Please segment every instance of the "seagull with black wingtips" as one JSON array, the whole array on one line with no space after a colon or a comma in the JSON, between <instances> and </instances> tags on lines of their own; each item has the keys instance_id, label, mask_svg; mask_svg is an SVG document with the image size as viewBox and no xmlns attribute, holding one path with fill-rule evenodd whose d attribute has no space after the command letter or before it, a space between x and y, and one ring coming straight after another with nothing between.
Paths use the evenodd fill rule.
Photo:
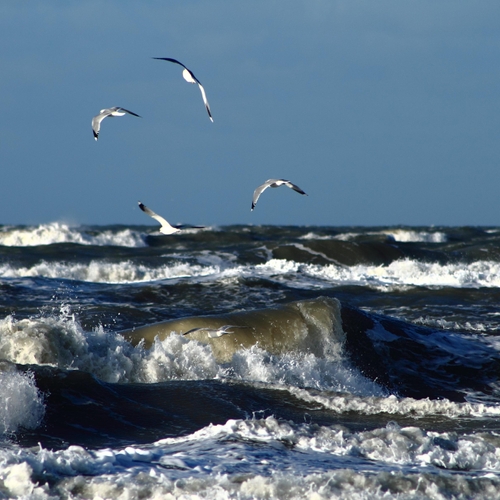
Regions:
<instances>
[{"instance_id":1,"label":"seagull with black wingtips","mask_svg":"<svg viewBox=\"0 0 500 500\"><path fill-rule=\"evenodd\" d=\"M191 228L198 229L204 229L204 226L195 226L179 225L173 226L165 219L161 216L157 214L152 210L139 201L138 204L140 209L161 224L159 231L164 234L168 235L180 232L183 229Z\"/></svg>"},{"instance_id":2,"label":"seagull with black wingtips","mask_svg":"<svg viewBox=\"0 0 500 500\"><path fill-rule=\"evenodd\" d=\"M124 116L125 114L129 114L140 118L140 115L121 107L112 107L110 108L102 109L99 114L93 117L92 122L92 128L94 137L97 142L100 130L100 125L103 120L108 117Z\"/></svg>"},{"instance_id":3,"label":"seagull with black wingtips","mask_svg":"<svg viewBox=\"0 0 500 500\"><path fill-rule=\"evenodd\" d=\"M307 195L301 188L289 181L284 179L269 179L263 184L256 188L253 195L251 210L253 211L259 198L263 191L270 187L273 188L277 188L284 185L303 195Z\"/></svg>"},{"instance_id":4,"label":"seagull with black wingtips","mask_svg":"<svg viewBox=\"0 0 500 500\"><path fill-rule=\"evenodd\" d=\"M189 83L196 83L200 90L202 97L204 103L210 120L214 122L204 88L201 83L196 77L192 71L187 68L184 64L177 60L172 58L165 58L155 57L152 59L163 60L177 64L184 68L182 74L183 78Z\"/></svg>"}]
</instances>

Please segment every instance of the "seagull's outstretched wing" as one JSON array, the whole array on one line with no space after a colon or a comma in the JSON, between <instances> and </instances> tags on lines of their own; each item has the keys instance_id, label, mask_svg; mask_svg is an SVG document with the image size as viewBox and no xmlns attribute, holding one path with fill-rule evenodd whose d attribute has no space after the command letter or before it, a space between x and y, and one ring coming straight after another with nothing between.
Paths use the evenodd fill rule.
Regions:
<instances>
[{"instance_id":1,"label":"seagull's outstretched wing","mask_svg":"<svg viewBox=\"0 0 500 500\"><path fill-rule=\"evenodd\" d=\"M121 107L112 108L114 109L114 114L116 114L118 116L122 116L126 113L137 117L139 117L141 116L131 111ZM121 114L118 114L119 113Z\"/></svg>"},{"instance_id":2,"label":"seagull's outstretched wing","mask_svg":"<svg viewBox=\"0 0 500 500\"><path fill-rule=\"evenodd\" d=\"M111 110L109 109L103 109L105 110L101 110L99 114L93 117L92 122L92 128L94 137L97 142L99 134L100 129L100 125L103 119L107 117L111 114Z\"/></svg>"},{"instance_id":3,"label":"seagull's outstretched wing","mask_svg":"<svg viewBox=\"0 0 500 500\"><path fill-rule=\"evenodd\" d=\"M306 193L298 186L289 181L282 180L280 181L283 181L283 184L297 192L303 195L307 195L307 193Z\"/></svg>"},{"instance_id":4,"label":"seagull's outstretched wing","mask_svg":"<svg viewBox=\"0 0 500 500\"><path fill-rule=\"evenodd\" d=\"M253 211L260 196L264 190L268 188L271 184L273 180L272 179L267 181L263 184L258 187L254 190L251 209Z\"/></svg>"},{"instance_id":5,"label":"seagull's outstretched wing","mask_svg":"<svg viewBox=\"0 0 500 500\"><path fill-rule=\"evenodd\" d=\"M110 108L102 109L99 114L93 117L92 122L92 128L94 137L97 142L99 134L100 129L100 125L103 119L107 117L120 116L124 116L126 113L140 118L140 115L121 107L112 107Z\"/></svg>"},{"instance_id":6,"label":"seagull's outstretched wing","mask_svg":"<svg viewBox=\"0 0 500 500\"><path fill-rule=\"evenodd\" d=\"M177 225L173 226L165 219L161 216L157 214L149 208L139 201L138 204L140 209L148 215L160 223L160 232L167 235L173 234L178 232L184 229L204 229L206 226L181 225Z\"/></svg>"},{"instance_id":7,"label":"seagull's outstretched wing","mask_svg":"<svg viewBox=\"0 0 500 500\"><path fill-rule=\"evenodd\" d=\"M138 204L140 209L148 215L160 223L161 227L160 228L160 232L167 235L173 234L181 230L173 226L165 219L151 210L141 202L139 200Z\"/></svg>"},{"instance_id":8,"label":"seagull's outstretched wing","mask_svg":"<svg viewBox=\"0 0 500 500\"><path fill-rule=\"evenodd\" d=\"M183 67L184 69L182 73L183 77L187 82L192 83L196 83L200 90L204 104L208 114L209 118L212 122L214 121L211 112L205 90L200 81L196 77L193 72L182 63L176 59L170 58L165 58L155 57L152 59L163 60L177 64Z\"/></svg>"},{"instance_id":9,"label":"seagull's outstretched wing","mask_svg":"<svg viewBox=\"0 0 500 500\"><path fill-rule=\"evenodd\" d=\"M187 68L183 63L173 58L154 57L153 59L159 60L163 60L177 64L183 67L191 76L193 80L192 84L193 83L199 83L199 81L192 72L192 71Z\"/></svg>"},{"instance_id":10,"label":"seagull's outstretched wing","mask_svg":"<svg viewBox=\"0 0 500 500\"><path fill-rule=\"evenodd\" d=\"M270 187L275 188L279 187L284 185L290 188L303 195L307 195L301 188L287 180L283 179L269 179L263 184L256 188L253 195L251 210L253 211L256 205L257 201L264 190Z\"/></svg>"},{"instance_id":11,"label":"seagull's outstretched wing","mask_svg":"<svg viewBox=\"0 0 500 500\"><path fill-rule=\"evenodd\" d=\"M208 101L206 95L204 88L201 84L201 83L198 82L198 84L202 97L204 103L208 114L211 121L213 122L213 119Z\"/></svg>"}]
</instances>

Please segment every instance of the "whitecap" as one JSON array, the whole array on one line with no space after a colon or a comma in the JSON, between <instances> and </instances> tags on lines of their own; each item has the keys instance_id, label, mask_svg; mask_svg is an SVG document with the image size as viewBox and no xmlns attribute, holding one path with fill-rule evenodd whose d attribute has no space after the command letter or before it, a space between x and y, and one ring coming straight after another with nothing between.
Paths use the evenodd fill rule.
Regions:
<instances>
[{"instance_id":1,"label":"whitecap","mask_svg":"<svg viewBox=\"0 0 500 500\"><path fill-rule=\"evenodd\" d=\"M345 393L331 394L298 387L290 387L289 391L297 397L305 401L318 403L332 411L340 414L354 412L365 415L385 414L395 416L421 417L440 416L450 418L487 417L500 418L500 406L468 402L459 403L444 399L435 400L427 398L423 399L399 398L394 395L382 397L377 395L369 396L365 395L362 397L353 393Z\"/></svg>"},{"instance_id":2,"label":"whitecap","mask_svg":"<svg viewBox=\"0 0 500 500\"><path fill-rule=\"evenodd\" d=\"M146 246L141 233L127 228L114 230L108 229L101 229L95 230L82 226L78 226L74 227L64 223L58 222L29 227L20 227L4 226L0 228L0 245L21 247L45 245L49 245L59 243L72 243L84 245L109 246L138 247L142 247Z\"/></svg>"},{"instance_id":3,"label":"whitecap","mask_svg":"<svg viewBox=\"0 0 500 500\"><path fill-rule=\"evenodd\" d=\"M500 263L491 261L478 261L470 263L456 263L446 264L423 262L411 259L400 259L389 264L377 266L371 265L340 266L332 265L321 266L313 265L304 265L300 268L305 275L342 285L357 285L373 287L382 290L386 289L391 290L397 287L414 286L437 287L470 288L489 287L500 287Z\"/></svg>"},{"instance_id":4,"label":"whitecap","mask_svg":"<svg viewBox=\"0 0 500 500\"><path fill-rule=\"evenodd\" d=\"M18 320L11 316L0 321L0 357L13 363L47 365L65 369L76 369L90 373L104 381L116 383L132 382L151 383L175 379L197 379L216 378L222 369L217 364L209 346L196 342L192 342L182 336L173 334L163 341L155 341L151 349L145 349L141 344L134 347L119 334L107 332L101 327L89 332L84 330L74 316L66 309L57 317L44 317Z\"/></svg>"},{"instance_id":5,"label":"whitecap","mask_svg":"<svg viewBox=\"0 0 500 500\"><path fill-rule=\"evenodd\" d=\"M0 264L0 277L11 278L41 277L55 279L63 279L83 281L98 283L131 283L190 277L205 276L218 273L220 269L209 266L195 265L184 262L176 262L155 267L135 263L129 260L118 262L109 262L105 260L92 260L89 264L81 263L52 262L42 261L29 267L17 267L9 263Z\"/></svg>"},{"instance_id":6,"label":"whitecap","mask_svg":"<svg viewBox=\"0 0 500 500\"><path fill-rule=\"evenodd\" d=\"M395 229L391 230L386 230L382 232L390 237L395 241L400 242L409 242L432 243L446 243L448 240L447 234L443 232L439 231L434 231L434 232L404 229Z\"/></svg>"}]
</instances>

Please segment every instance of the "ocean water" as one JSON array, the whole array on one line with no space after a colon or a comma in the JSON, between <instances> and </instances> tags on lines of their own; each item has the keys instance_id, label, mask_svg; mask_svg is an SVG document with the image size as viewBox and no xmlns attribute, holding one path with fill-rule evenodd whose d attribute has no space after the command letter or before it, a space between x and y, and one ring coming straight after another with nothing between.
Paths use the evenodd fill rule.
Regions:
<instances>
[{"instance_id":1,"label":"ocean water","mask_svg":"<svg viewBox=\"0 0 500 500\"><path fill-rule=\"evenodd\" d=\"M57 223L38 226L0 226L0 498L48 498L367 499L500 499L500 228L466 227L314 227L232 226L187 230L184 234L162 236L151 226L71 226ZM218 328L231 324L229 334L213 338L203 328Z\"/></svg>"}]
</instances>

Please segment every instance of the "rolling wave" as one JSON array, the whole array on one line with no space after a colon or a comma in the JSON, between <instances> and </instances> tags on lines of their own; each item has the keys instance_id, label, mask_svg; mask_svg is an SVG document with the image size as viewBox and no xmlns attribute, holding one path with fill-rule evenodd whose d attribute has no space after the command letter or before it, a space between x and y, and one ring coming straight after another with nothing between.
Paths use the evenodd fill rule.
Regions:
<instances>
[{"instance_id":1,"label":"rolling wave","mask_svg":"<svg viewBox=\"0 0 500 500\"><path fill-rule=\"evenodd\" d=\"M114 262L104 259L73 263L40 261L30 266L19 266L12 262L0 263L0 278L31 278L35 277L82 281L98 283L133 283L184 278L199 278L206 281L215 281L229 278L277 280L292 287L301 287L315 289L336 286L361 286L383 291L390 291L407 287L500 288L500 262L492 261L477 261L470 263L457 262L451 263L424 262L414 259L396 260L387 265L377 265L361 264L349 266L329 263L324 265L299 262L293 260L273 258L261 264L244 265L234 262L234 257L202 256L190 259L200 263L189 262L185 259L168 257L156 264L139 263L132 260L125 260Z\"/></svg>"},{"instance_id":2,"label":"rolling wave","mask_svg":"<svg viewBox=\"0 0 500 500\"><path fill-rule=\"evenodd\" d=\"M100 229L97 231L91 228L78 226L74 227L58 222L55 222L32 227L4 226L0 228L0 245L15 247L23 247L49 245L60 243L73 243L83 245L108 246L141 247L146 246L143 236L140 232L126 228Z\"/></svg>"}]
</instances>

